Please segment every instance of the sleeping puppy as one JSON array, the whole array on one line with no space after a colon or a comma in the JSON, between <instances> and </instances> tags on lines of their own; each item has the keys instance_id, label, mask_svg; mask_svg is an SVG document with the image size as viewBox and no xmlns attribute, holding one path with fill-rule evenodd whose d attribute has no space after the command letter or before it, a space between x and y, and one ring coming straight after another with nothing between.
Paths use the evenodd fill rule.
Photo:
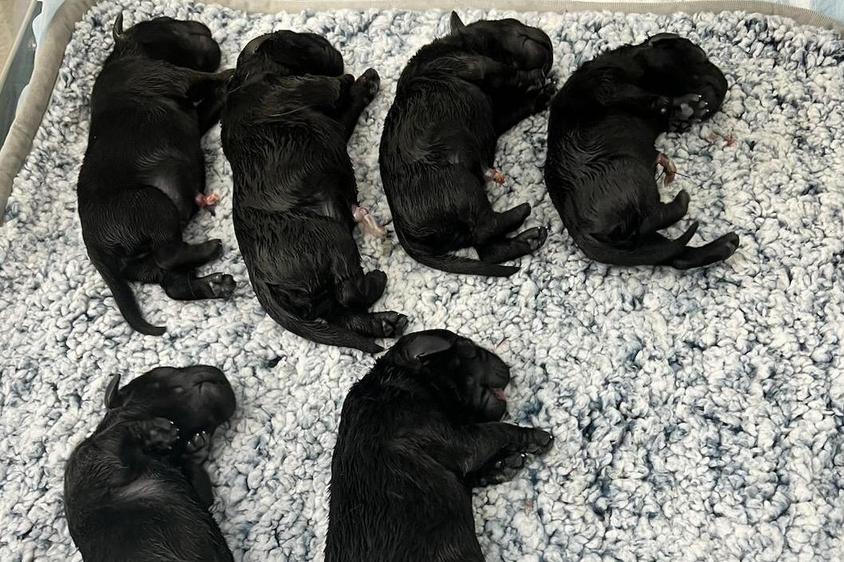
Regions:
<instances>
[{"instance_id":1,"label":"sleeping puppy","mask_svg":"<svg viewBox=\"0 0 844 562\"><path fill-rule=\"evenodd\" d=\"M65 509L70 533L85 562L219 562L234 560L216 523L208 510L213 501L210 479L203 466L209 452L212 434L219 425L230 418L235 408L235 399L231 386L221 371L208 365L183 368L160 367L143 374L121 389L118 375L114 375L106 390L106 415L92 435L75 448L67 464L65 475Z\"/></svg>"},{"instance_id":2,"label":"sleeping puppy","mask_svg":"<svg viewBox=\"0 0 844 562\"><path fill-rule=\"evenodd\" d=\"M690 197L684 189L669 203L662 203L654 177L657 165L664 169L666 184L673 180L676 169L667 156L656 151L654 143L658 136L671 128L682 127L696 119L706 119L719 108L726 94L727 83L722 73L697 45L676 35L664 32L636 46L624 46L604 54L585 64L573 74L551 103L545 179L552 200L575 243L593 260L616 265L667 265L680 269L702 266L728 258L738 248L739 240L735 233L729 233L701 247L687 247L699 223L695 222L678 239L671 240L656 232L678 222L687 212Z\"/></svg>"},{"instance_id":3,"label":"sleeping puppy","mask_svg":"<svg viewBox=\"0 0 844 562\"><path fill-rule=\"evenodd\" d=\"M451 14L451 34L420 49L407 65L398 82L395 100L386 118L380 148L380 170L399 241L411 257L428 266L448 272L506 277L518 271L518 267L497 265L535 251L546 241L547 231L541 227L529 229L510 239L505 234L519 227L530 214L530 205L526 203L504 212L494 212L485 192L485 180L503 181L503 175L493 167L497 138L522 119L546 109L555 88L545 80L553 58L550 40L544 32L511 19L475 22L465 27L456 13ZM475 247L481 260L464 258L448 253L466 247Z\"/></svg>"},{"instance_id":4,"label":"sleeping puppy","mask_svg":"<svg viewBox=\"0 0 844 562\"><path fill-rule=\"evenodd\" d=\"M500 358L467 339L445 330L432 330L405 335L375 365L369 373L352 387L343 405L338 436L333 455L326 562L463 562L484 560L474 529L471 487L491 485L509 480L524 466L526 454L542 454L551 447L554 438L545 431L499 422L506 410L503 390L510 380L509 368Z\"/></svg>"},{"instance_id":5,"label":"sleeping puppy","mask_svg":"<svg viewBox=\"0 0 844 562\"><path fill-rule=\"evenodd\" d=\"M371 68L357 79L344 73L343 57L324 38L308 33L279 31L253 39L240 54L222 118L222 147L233 169L234 187L233 217L236 236L257 298L270 317L291 332L318 343L356 348L368 352L382 351L375 338L400 336L407 324L407 318L395 312L367 312L384 292L387 279L382 270L363 272L353 230L357 219L365 215L359 207L356 181L346 145L364 108L371 102L379 88L379 75Z\"/></svg>"},{"instance_id":6,"label":"sleeping puppy","mask_svg":"<svg viewBox=\"0 0 844 562\"><path fill-rule=\"evenodd\" d=\"M191 245L182 240L182 230L199 208L213 206L218 197L205 195L205 173L200 138L218 119L223 102L224 85L231 72L209 73L219 65L220 50L207 27L199 23L162 17L122 30L122 16L118 16L113 29L115 45L94 85L88 146L78 180L78 201L83 237L90 258L108 285L123 316L133 329L144 334L163 335L164 328L149 324L142 315L127 280L161 284L169 298L184 300L230 297L235 285L231 276L217 273L198 279L193 269L220 256L223 247L219 239Z\"/></svg>"}]
</instances>

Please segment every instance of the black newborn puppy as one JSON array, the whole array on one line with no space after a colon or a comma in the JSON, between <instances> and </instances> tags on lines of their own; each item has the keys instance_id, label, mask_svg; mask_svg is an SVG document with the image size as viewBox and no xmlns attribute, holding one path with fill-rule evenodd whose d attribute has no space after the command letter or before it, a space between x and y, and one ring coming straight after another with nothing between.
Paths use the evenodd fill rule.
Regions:
<instances>
[{"instance_id":1,"label":"black newborn puppy","mask_svg":"<svg viewBox=\"0 0 844 562\"><path fill-rule=\"evenodd\" d=\"M504 235L520 226L531 212L527 202L505 212L494 212L485 192L485 179L503 181L501 173L492 168L497 138L523 119L547 108L555 87L544 80L553 60L551 43L545 32L513 20L479 21L465 27L455 12L451 14L451 34L419 49L399 78L395 100L386 118L380 149L381 175L400 243L411 257L428 266L448 272L508 277L519 267L496 265L535 251L546 241L547 231L541 227L529 229L510 239ZM472 246L477 250L481 261L456 256L448 252Z\"/></svg>"},{"instance_id":2,"label":"black newborn puppy","mask_svg":"<svg viewBox=\"0 0 844 562\"><path fill-rule=\"evenodd\" d=\"M371 102L379 88L379 75L371 68L357 79L345 74L341 54L323 38L313 34L279 31L253 39L240 54L222 119L222 145L233 170L234 186L233 218L236 235L256 296L267 313L287 330L318 343L351 347L370 352L382 351L373 338L400 336L407 324L407 318L395 312L367 312L384 292L387 278L380 269L364 274L360 264L361 258L352 233L358 212L357 186L346 145L364 108Z\"/></svg>"},{"instance_id":3,"label":"black newborn puppy","mask_svg":"<svg viewBox=\"0 0 844 562\"><path fill-rule=\"evenodd\" d=\"M552 200L575 243L591 258L601 262L619 265L668 265L681 269L701 266L725 259L734 253L740 241L735 233L729 233L701 247L686 246L699 224L695 222L675 241L655 232L679 221L688 212L689 196L684 189L669 203L662 203L654 177L657 164L664 167L666 184L673 180L676 169L666 155L657 152L654 147L655 138L670 128L687 125L692 119L706 119L721 106L726 93L727 83L722 73L696 44L676 35L664 32L639 45L619 47L585 64L573 74L553 100L550 114L545 180Z\"/></svg>"},{"instance_id":4,"label":"black newborn puppy","mask_svg":"<svg viewBox=\"0 0 844 562\"><path fill-rule=\"evenodd\" d=\"M475 532L470 488L503 482L513 477L524 464L526 454L541 454L549 449L554 439L548 432L499 422L506 409L503 390L510 380L509 369L498 356L445 329L414 333L401 338L364 378L352 387L343 405L338 437L333 456L326 562L463 562L484 560Z\"/></svg>"},{"instance_id":5,"label":"black newborn puppy","mask_svg":"<svg viewBox=\"0 0 844 562\"><path fill-rule=\"evenodd\" d=\"M143 317L127 280L160 284L171 298L185 300L229 297L234 289L233 277L217 273L198 279L192 270L222 254L221 240L211 240L195 245L182 241L182 229L200 207L213 206L218 196L205 196L205 170L199 138L217 121L223 104L224 84L231 73L210 74L219 64L221 51L204 24L163 17L140 23L123 32L121 15L114 24L114 49L106 60L93 88L91 121L88 146L78 180L78 201L83 237L90 259L107 283L123 316L135 331L151 335L162 335L164 328L151 325Z\"/></svg>"},{"instance_id":6,"label":"black newborn puppy","mask_svg":"<svg viewBox=\"0 0 844 562\"><path fill-rule=\"evenodd\" d=\"M212 434L219 425L230 418L235 408L235 399L231 386L221 371L208 365L181 368L161 367L151 370L120 389L118 375L114 375L106 390L105 402L108 412L93 434L75 448L67 464L65 475L65 510L71 535L86 562L217 562L234 560L208 508L213 502L211 483L203 464L208 455Z\"/></svg>"}]
</instances>

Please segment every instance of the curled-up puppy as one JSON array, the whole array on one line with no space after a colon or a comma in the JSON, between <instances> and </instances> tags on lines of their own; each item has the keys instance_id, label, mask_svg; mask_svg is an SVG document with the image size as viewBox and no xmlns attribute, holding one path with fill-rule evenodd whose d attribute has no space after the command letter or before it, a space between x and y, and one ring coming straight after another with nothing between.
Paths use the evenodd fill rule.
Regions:
<instances>
[{"instance_id":1,"label":"curled-up puppy","mask_svg":"<svg viewBox=\"0 0 844 562\"><path fill-rule=\"evenodd\" d=\"M721 106L727 90L727 81L698 45L676 35L664 33L653 37L641 44L624 46L603 54L579 68L569 79L553 100L550 114L545 180L552 200L575 243L591 258L601 262L619 265L667 265L682 269L702 266L728 258L738 248L739 240L735 233L729 233L701 247L687 246L698 225L695 221L678 239L671 240L656 232L678 222L687 212L690 198L686 191L680 191L670 203L662 203L654 177L657 165L664 169L666 184L673 180L676 169L668 157L656 151L654 143L658 136L671 128L684 127L694 120L707 118Z\"/></svg>"},{"instance_id":2,"label":"curled-up puppy","mask_svg":"<svg viewBox=\"0 0 844 562\"><path fill-rule=\"evenodd\" d=\"M207 458L213 433L218 426L229 419L235 410L235 398L229 382L220 370L208 365L183 368L159 367L144 374L119 389L120 375L114 375L107 388L105 398L106 414L94 433L75 448L66 466L65 479L65 510L71 535L85 562L221 562L234 560L214 519L208 510L213 501L211 483L203 464Z\"/></svg>"},{"instance_id":3,"label":"curled-up puppy","mask_svg":"<svg viewBox=\"0 0 844 562\"><path fill-rule=\"evenodd\" d=\"M498 356L447 330L433 330L410 334L401 338L365 377L353 386L344 401L337 441L333 455L326 562L479 562L484 560L474 528L471 492L473 487L491 485L511 479L523 467L527 454L542 454L551 447L554 438L546 431L499 422L507 408L503 390L510 380L509 368Z\"/></svg>"},{"instance_id":4,"label":"curled-up puppy","mask_svg":"<svg viewBox=\"0 0 844 562\"><path fill-rule=\"evenodd\" d=\"M547 108L555 87L545 80L553 59L550 40L544 32L513 19L475 22L465 27L455 12L451 15L451 34L422 47L407 64L398 82L395 100L386 118L380 148L380 170L399 241L411 257L427 266L449 272L493 276L510 276L519 267L498 265L538 250L548 235L544 227L531 228L510 239L506 235L520 226L530 214L530 205L525 203L503 212L494 212L485 191L485 180L503 182L503 174L492 166L498 137L523 119ZM480 261L449 253L468 246L477 249Z\"/></svg>"},{"instance_id":5,"label":"curled-up puppy","mask_svg":"<svg viewBox=\"0 0 844 562\"><path fill-rule=\"evenodd\" d=\"M229 297L235 288L232 276L218 273L198 278L193 269L221 256L222 243L216 239L192 245L182 240L182 229L199 208L213 206L219 197L205 194L205 173L200 137L218 121L230 72L210 73L220 65L220 50L206 25L164 17L142 22L123 32L121 15L114 24L114 46L94 84L88 145L78 180L78 202L83 238L90 258L106 282L123 316L134 330L147 335L162 335L165 328L151 325L143 317L127 280L160 284L170 298L184 300Z\"/></svg>"},{"instance_id":6,"label":"curled-up puppy","mask_svg":"<svg viewBox=\"0 0 844 562\"><path fill-rule=\"evenodd\" d=\"M233 215L236 236L257 298L270 317L291 332L318 343L356 348L368 352L382 351L375 338L400 336L407 324L407 318L395 312L371 312L367 311L381 296L388 280L380 269L364 274L353 232L357 220L364 222L369 215L358 207L356 180L346 146L361 113L378 92L380 81L375 69L366 70L357 80L344 72L342 56L324 38L308 33L279 31L253 39L240 54L222 118L222 145L233 170L234 190Z\"/></svg>"}]
</instances>

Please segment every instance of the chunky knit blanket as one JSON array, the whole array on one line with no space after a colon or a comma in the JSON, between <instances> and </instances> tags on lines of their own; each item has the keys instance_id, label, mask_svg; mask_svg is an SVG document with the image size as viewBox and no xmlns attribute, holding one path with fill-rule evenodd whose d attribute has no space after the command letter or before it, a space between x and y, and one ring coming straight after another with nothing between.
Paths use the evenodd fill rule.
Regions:
<instances>
[{"instance_id":1,"label":"chunky knit blanket","mask_svg":"<svg viewBox=\"0 0 844 562\"><path fill-rule=\"evenodd\" d=\"M509 415L514 422L544 427L556 435L556 447L511 482L475 492L477 534L489 561L640 560L843 560L844 549L844 377L841 360L844 233L844 44L836 34L778 18L742 13L658 16L600 13L461 13L465 21L512 16L545 29L555 45L555 71L562 82L578 65L604 50L669 30L701 43L732 84L722 110L709 122L659 140L681 173L664 198L685 187L692 196L690 215L701 221L699 243L734 228L743 240L735 257L707 269L680 272L668 269L607 267L587 260L572 244L547 196L542 180L547 114L525 120L500 141L496 162L508 182L488 189L496 209L527 201L535 208L527 226L548 225L552 232L546 247L521 261L522 271L507 280L466 277L436 272L411 261L391 234L388 242L359 237L366 268L381 267L390 279L379 308L400 310L412 318L411 330L447 327L496 350L513 368ZM385 222L390 218L376 163L381 127L403 65L418 48L447 31L447 13L379 11L253 15L190 2L102 1L79 22L33 150L15 183L0 237L0 529L0 560L79 560L62 515L63 466L73 447L92 431L103 413L102 396L111 372L121 372L128 379L158 365L214 364L226 371L240 401L232 423L218 432L209 468L217 496L213 511L238 561L321 561L327 522L331 455L343 399L349 387L371 367L375 358L352 350L319 346L287 333L264 315L251 290L231 225L231 176L216 127L205 139L209 189L223 197L216 217L204 213L189 226L187 238L220 237L226 244L225 256L207 270L231 272L240 284L231 301L173 302L155 285L135 289L147 317L169 329L163 338L131 333L85 253L76 208L75 183L86 145L92 84L111 46L111 24L122 9L127 25L161 14L204 21L221 44L228 67L251 37L280 28L322 33L343 53L350 73L376 67L384 86L349 143L363 203Z\"/></svg>"}]
</instances>

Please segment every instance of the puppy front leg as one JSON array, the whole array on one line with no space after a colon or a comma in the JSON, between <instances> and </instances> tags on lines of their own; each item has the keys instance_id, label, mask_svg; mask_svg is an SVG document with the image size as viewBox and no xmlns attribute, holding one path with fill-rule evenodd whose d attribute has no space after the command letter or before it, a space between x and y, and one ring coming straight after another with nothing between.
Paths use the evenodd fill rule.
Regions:
<instances>
[{"instance_id":1,"label":"puppy front leg","mask_svg":"<svg viewBox=\"0 0 844 562\"><path fill-rule=\"evenodd\" d=\"M171 421L164 418L151 418L153 419L129 422L113 428L121 433L118 457L120 461L121 467L111 475L111 486L116 487L123 486L137 479L146 469L150 459L150 454L154 455L169 454L179 437L179 430Z\"/></svg>"},{"instance_id":2,"label":"puppy front leg","mask_svg":"<svg viewBox=\"0 0 844 562\"><path fill-rule=\"evenodd\" d=\"M451 68L446 69L462 79L475 83L482 87L497 89L505 87L511 87L524 90L540 85L544 82L545 74L541 69L527 71L519 70L490 58L479 56L472 56L461 59L458 64Z\"/></svg>"},{"instance_id":3,"label":"puppy front leg","mask_svg":"<svg viewBox=\"0 0 844 562\"><path fill-rule=\"evenodd\" d=\"M556 92L556 83L548 82L538 87L532 88L527 91L508 92L506 96L496 97L494 102L495 108L493 119L495 131L499 136L526 118L541 112L548 108Z\"/></svg>"},{"instance_id":4,"label":"puppy front leg","mask_svg":"<svg viewBox=\"0 0 844 562\"><path fill-rule=\"evenodd\" d=\"M344 106L355 81L353 76L347 74L339 77L305 75L286 78L287 83L291 84L293 88L280 88L273 92L274 101L273 106L290 106L291 102L308 107L317 108L331 115L335 114L341 106Z\"/></svg>"},{"instance_id":5,"label":"puppy front leg","mask_svg":"<svg viewBox=\"0 0 844 562\"><path fill-rule=\"evenodd\" d=\"M605 80L601 86L595 89L595 100L605 108L618 108L639 113L643 112L649 114L663 115L667 117L671 102L670 98L648 91L634 84Z\"/></svg>"},{"instance_id":6,"label":"puppy front leg","mask_svg":"<svg viewBox=\"0 0 844 562\"><path fill-rule=\"evenodd\" d=\"M207 432L203 431L193 436L188 442L186 446L185 463L184 472L194 489L200 501L200 504L207 509L213 504L213 492L210 478L204 466L210 453L211 438Z\"/></svg>"},{"instance_id":7,"label":"puppy front leg","mask_svg":"<svg viewBox=\"0 0 844 562\"><path fill-rule=\"evenodd\" d=\"M200 129L200 134L204 134L218 121L225 103L226 93L226 85L234 73L233 68L215 73L209 73L190 70L186 72L186 95L189 100L197 103L196 108Z\"/></svg>"},{"instance_id":8,"label":"puppy front leg","mask_svg":"<svg viewBox=\"0 0 844 562\"><path fill-rule=\"evenodd\" d=\"M363 111L372 101L379 90L380 86L380 78L378 74L374 69L370 68L357 78L350 88L349 95L349 100L345 107L342 108L337 120L343 125L347 143L351 136Z\"/></svg>"},{"instance_id":9,"label":"puppy front leg","mask_svg":"<svg viewBox=\"0 0 844 562\"><path fill-rule=\"evenodd\" d=\"M185 69L184 76L184 82L185 94L190 101L198 102L210 96L224 91L225 86L234 74L234 69L229 69L214 73Z\"/></svg>"},{"instance_id":10,"label":"puppy front leg","mask_svg":"<svg viewBox=\"0 0 844 562\"><path fill-rule=\"evenodd\" d=\"M453 438L448 456L453 468L458 474L469 482L473 480L474 474L483 469L488 469L489 464L500 458L506 458L515 454L541 454L549 450L553 443L553 436L546 431L534 428L521 427L501 422L489 422L462 427Z\"/></svg>"},{"instance_id":11,"label":"puppy front leg","mask_svg":"<svg viewBox=\"0 0 844 562\"><path fill-rule=\"evenodd\" d=\"M595 99L603 106L609 108L619 108L633 112L663 119L667 127L668 122L685 122L694 119L700 119L709 109L706 101L699 94L689 94L677 97L669 97L646 90L634 84L613 82L607 80L595 90Z\"/></svg>"}]
</instances>

